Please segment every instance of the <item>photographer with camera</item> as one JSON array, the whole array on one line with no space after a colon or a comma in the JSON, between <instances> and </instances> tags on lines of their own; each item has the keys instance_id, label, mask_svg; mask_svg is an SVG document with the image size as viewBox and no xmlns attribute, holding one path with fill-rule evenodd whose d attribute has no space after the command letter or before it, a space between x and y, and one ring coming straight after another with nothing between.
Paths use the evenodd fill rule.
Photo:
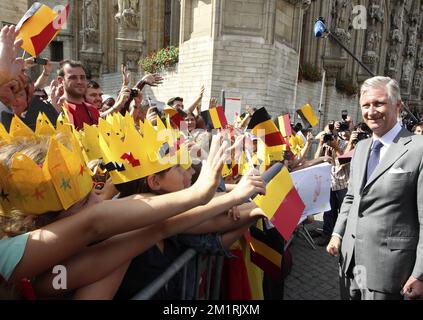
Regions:
<instances>
[{"instance_id":1,"label":"photographer with camera","mask_svg":"<svg viewBox=\"0 0 423 320\"><path fill-rule=\"evenodd\" d=\"M368 127L366 123L362 122L355 126L351 134L351 136L347 146L345 150L345 153L351 152L355 147L358 142L367 138L371 137L372 133L371 129Z\"/></svg>"},{"instance_id":2,"label":"photographer with camera","mask_svg":"<svg viewBox=\"0 0 423 320\"><path fill-rule=\"evenodd\" d=\"M335 123L334 121L330 121L323 132L319 133L317 137L319 141L319 145L315 154L315 160L320 158L332 164L331 175L331 191L330 198L331 210L324 212L323 221L323 233L316 240L316 244L320 246L326 246L329 242L334 227L338 216L338 213L347 190L349 175L349 168L348 164L340 164L338 158L340 156L344 153L348 144L349 140L344 140L347 136L349 132L349 128L345 127L341 127L341 122ZM337 131L342 129L344 131Z\"/></svg>"},{"instance_id":3,"label":"photographer with camera","mask_svg":"<svg viewBox=\"0 0 423 320\"><path fill-rule=\"evenodd\" d=\"M148 103L147 107L146 118L153 126L156 126L157 124L157 117L161 118L161 119L164 123L166 120L162 113L156 105L156 104L152 102L150 97L147 97L147 101Z\"/></svg>"},{"instance_id":4,"label":"photographer with camera","mask_svg":"<svg viewBox=\"0 0 423 320\"><path fill-rule=\"evenodd\" d=\"M129 85L131 77L131 73L127 71L127 66L124 64L121 65L122 83L123 83L122 88L126 88L125 91L128 98L124 104L123 108L120 109L120 113L124 116L127 111L134 119L136 126L138 126L140 120L147 119L154 124L156 123L156 116L160 114L157 108L151 106L151 99L149 99L148 104L143 104L143 96L142 89L147 85L155 87L162 83L163 78L157 74L147 74L139 81L136 84L132 89L129 89ZM118 99L119 102L119 96Z\"/></svg>"}]
</instances>

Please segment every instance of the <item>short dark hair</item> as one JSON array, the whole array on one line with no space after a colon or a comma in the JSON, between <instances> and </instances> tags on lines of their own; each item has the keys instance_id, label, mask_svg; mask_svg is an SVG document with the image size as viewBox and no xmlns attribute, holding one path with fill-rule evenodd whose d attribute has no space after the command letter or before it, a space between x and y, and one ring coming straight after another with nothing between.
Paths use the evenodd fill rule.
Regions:
<instances>
[{"instance_id":1,"label":"short dark hair","mask_svg":"<svg viewBox=\"0 0 423 320\"><path fill-rule=\"evenodd\" d=\"M419 126L423 126L423 121L422 121L418 123L413 126L412 131L413 133L417 128Z\"/></svg>"},{"instance_id":2,"label":"short dark hair","mask_svg":"<svg viewBox=\"0 0 423 320\"><path fill-rule=\"evenodd\" d=\"M89 80L87 84L87 88L99 89L100 87L100 86L97 82L93 80Z\"/></svg>"},{"instance_id":3,"label":"short dark hair","mask_svg":"<svg viewBox=\"0 0 423 320\"><path fill-rule=\"evenodd\" d=\"M83 62L68 59L61 61L59 64L59 68L57 72L58 76L63 77L65 76L64 67L65 65L69 65L70 67L75 68L79 67L83 69L86 74L88 74L87 70L83 64L81 63Z\"/></svg>"},{"instance_id":4,"label":"short dark hair","mask_svg":"<svg viewBox=\"0 0 423 320\"><path fill-rule=\"evenodd\" d=\"M169 106L173 106L174 102L177 101L183 102L183 98L179 97L174 97L170 99L169 99L167 103Z\"/></svg>"}]
</instances>

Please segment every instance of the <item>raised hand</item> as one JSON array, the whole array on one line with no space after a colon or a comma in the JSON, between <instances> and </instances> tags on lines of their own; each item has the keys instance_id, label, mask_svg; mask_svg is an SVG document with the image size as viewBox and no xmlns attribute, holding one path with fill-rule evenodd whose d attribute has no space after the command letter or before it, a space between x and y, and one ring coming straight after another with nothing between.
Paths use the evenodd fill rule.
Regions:
<instances>
[{"instance_id":1,"label":"raised hand","mask_svg":"<svg viewBox=\"0 0 423 320\"><path fill-rule=\"evenodd\" d=\"M16 57L18 49L21 45L23 41L21 40L15 40L18 33L15 28L15 26L6 26L1 29L0 34L0 84L3 84L13 79L17 79L21 73L24 66L24 60Z\"/></svg>"},{"instance_id":2,"label":"raised hand","mask_svg":"<svg viewBox=\"0 0 423 320\"><path fill-rule=\"evenodd\" d=\"M51 73L53 67L50 60L47 58L45 58L46 62L46 65L43 65L43 74L48 75Z\"/></svg>"},{"instance_id":3,"label":"raised hand","mask_svg":"<svg viewBox=\"0 0 423 320\"><path fill-rule=\"evenodd\" d=\"M34 58L33 57L29 57L24 60L24 69L27 70L31 68L36 66L37 65L34 61Z\"/></svg>"},{"instance_id":4,"label":"raised hand","mask_svg":"<svg viewBox=\"0 0 423 320\"><path fill-rule=\"evenodd\" d=\"M142 78L142 82L143 81L149 85L153 87L155 87L162 83L163 79L160 75L156 74L147 74Z\"/></svg>"},{"instance_id":5,"label":"raised hand","mask_svg":"<svg viewBox=\"0 0 423 320\"><path fill-rule=\"evenodd\" d=\"M147 112L146 117L146 118L151 124L156 125L157 123L157 116L156 107L150 107Z\"/></svg>"},{"instance_id":6,"label":"raised hand","mask_svg":"<svg viewBox=\"0 0 423 320\"><path fill-rule=\"evenodd\" d=\"M224 163L229 155L226 151L228 146L226 140L220 146L221 134L217 135L213 136L209 154L207 160L203 162L200 174L196 182L192 187L194 191L199 193L202 203L206 204L211 200L214 195L217 188L221 180L221 174Z\"/></svg>"},{"instance_id":7,"label":"raised hand","mask_svg":"<svg viewBox=\"0 0 423 320\"><path fill-rule=\"evenodd\" d=\"M130 85L129 84L130 80L130 76L127 71L127 67L126 64L121 64L121 68L122 82L122 87Z\"/></svg>"},{"instance_id":8,"label":"raised hand","mask_svg":"<svg viewBox=\"0 0 423 320\"><path fill-rule=\"evenodd\" d=\"M53 106L59 113L62 111L61 108L64 101L64 89L63 84L60 84L56 79L51 82L50 87L50 97L49 101Z\"/></svg>"},{"instance_id":9,"label":"raised hand","mask_svg":"<svg viewBox=\"0 0 423 320\"><path fill-rule=\"evenodd\" d=\"M199 97L203 97L205 89L205 87L203 84L200 89Z\"/></svg>"},{"instance_id":10,"label":"raised hand","mask_svg":"<svg viewBox=\"0 0 423 320\"><path fill-rule=\"evenodd\" d=\"M265 193L266 185L261 176L257 175L246 175L242 177L242 178L233 190L230 192L232 196L234 196L236 200L239 204L243 203L250 199L254 194L260 194L264 195Z\"/></svg>"},{"instance_id":11,"label":"raised hand","mask_svg":"<svg viewBox=\"0 0 423 320\"><path fill-rule=\"evenodd\" d=\"M209 107L209 109L216 108L217 106L217 99L216 97L212 97L210 100Z\"/></svg>"},{"instance_id":12,"label":"raised hand","mask_svg":"<svg viewBox=\"0 0 423 320\"><path fill-rule=\"evenodd\" d=\"M114 107L117 106L116 109L121 109L129 99L130 97L131 90L128 86L124 85L123 85L118 95L117 100Z\"/></svg>"}]
</instances>

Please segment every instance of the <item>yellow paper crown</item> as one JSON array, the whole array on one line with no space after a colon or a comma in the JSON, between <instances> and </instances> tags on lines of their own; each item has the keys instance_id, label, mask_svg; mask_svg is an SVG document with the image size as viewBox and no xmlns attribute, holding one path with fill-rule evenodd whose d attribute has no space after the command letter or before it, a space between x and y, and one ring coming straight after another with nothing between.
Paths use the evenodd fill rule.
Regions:
<instances>
[{"instance_id":1,"label":"yellow paper crown","mask_svg":"<svg viewBox=\"0 0 423 320\"><path fill-rule=\"evenodd\" d=\"M178 146L174 131L168 128L163 130L164 126L160 125L161 130L155 129L150 122L146 121L142 124L142 135L136 130L133 120L127 116L123 117L118 113L113 119L108 119L107 121L99 122L98 131L98 145L101 153L105 168L109 171L114 184L120 184L139 179L170 168L177 164L182 164L185 168L191 166L191 161L186 143ZM85 150L90 145L85 145L86 141L81 140Z\"/></svg>"},{"instance_id":2,"label":"yellow paper crown","mask_svg":"<svg viewBox=\"0 0 423 320\"><path fill-rule=\"evenodd\" d=\"M39 135L51 135L45 160L42 166L37 165L33 160L23 153L17 152L12 157L9 169L0 164L0 214L9 215L12 210L17 209L28 215L38 215L53 211L59 211L68 208L86 196L92 189L91 171L85 166L78 143L73 135L67 135L72 146L71 151L56 139L57 132L45 116L41 114L37 120L36 133L32 132L18 117L14 117L11 124L8 143L13 143L14 139L20 137L33 138L35 144Z\"/></svg>"}]
</instances>

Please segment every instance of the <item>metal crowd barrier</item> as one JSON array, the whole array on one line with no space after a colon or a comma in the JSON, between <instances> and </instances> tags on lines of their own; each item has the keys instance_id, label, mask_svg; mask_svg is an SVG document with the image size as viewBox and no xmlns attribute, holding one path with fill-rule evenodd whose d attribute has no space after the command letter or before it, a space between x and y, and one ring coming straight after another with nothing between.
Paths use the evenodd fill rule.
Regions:
<instances>
[{"instance_id":1,"label":"metal crowd barrier","mask_svg":"<svg viewBox=\"0 0 423 320\"><path fill-rule=\"evenodd\" d=\"M149 285L133 297L132 300L149 300L177 274L182 268L182 277L181 300L187 300L187 266L190 261L195 258L196 262L195 278L196 288L194 298L196 300L201 299L210 300L218 300L220 295L220 282L223 265L223 256L216 256L199 254L193 249L187 249L184 253L179 256L168 268L166 271L157 278ZM202 284L200 281L201 277L204 272L207 272L204 297L201 296L200 287ZM214 277L212 277L212 271L214 265ZM212 287L213 291L210 293Z\"/></svg>"}]
</instances>

